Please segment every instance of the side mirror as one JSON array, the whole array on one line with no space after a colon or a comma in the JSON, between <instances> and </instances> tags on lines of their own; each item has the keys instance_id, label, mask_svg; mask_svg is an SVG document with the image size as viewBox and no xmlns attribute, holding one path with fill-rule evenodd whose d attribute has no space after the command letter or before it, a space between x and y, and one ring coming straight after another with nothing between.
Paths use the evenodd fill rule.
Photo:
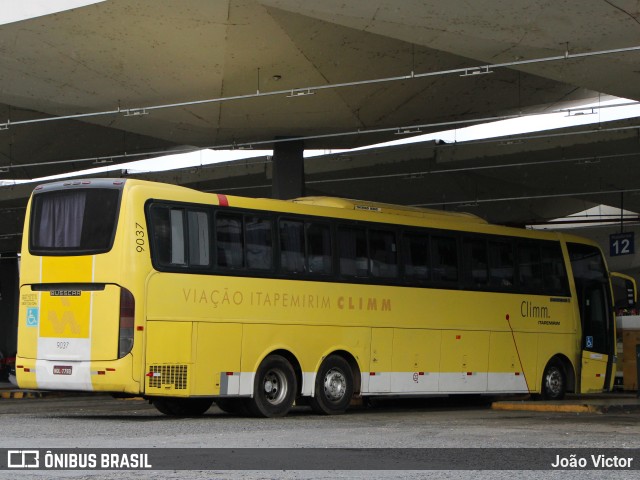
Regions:
<instances>
[{"instance_id":1,"label":"side mirror","mask_svg":"<svg viewBox=\"0 0 640 480\"><path fill-rule=\"evenodd\" d=\"M637 302L637 286L635 280L630 276L615 272L611 272L611 281L614 297L614 304L617 311L620 310L635 309Z\"/></svg>"}]
</instances>

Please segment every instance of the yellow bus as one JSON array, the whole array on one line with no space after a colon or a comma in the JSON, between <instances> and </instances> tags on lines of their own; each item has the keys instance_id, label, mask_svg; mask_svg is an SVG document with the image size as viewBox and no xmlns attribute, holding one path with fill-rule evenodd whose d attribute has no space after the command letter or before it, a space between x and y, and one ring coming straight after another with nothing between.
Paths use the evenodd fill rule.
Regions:
<instances>
[{"instance_id":1,"label":"yellow bus","mask_svg":"<svg viewBox=\"0 0 640 480\"><path fill-rule=\"evenodd\" d=\"M294 403L311 405L314 411L325 414L343 413L356 396L528 393L559 400L568 392L599 392L611 389L615 371L615 332L611 285L602 253L595 243L575 236L494 226L473 215L324 197L309 197L286 201L208 194L177 186L134 180L93 179L38 185L29 201L22 250L17 378L22 388L107 392L119 395L142 395L167 415L199 415L214 403L227 412L269 417L286 415Z\"/></svg>"}]
</instances>

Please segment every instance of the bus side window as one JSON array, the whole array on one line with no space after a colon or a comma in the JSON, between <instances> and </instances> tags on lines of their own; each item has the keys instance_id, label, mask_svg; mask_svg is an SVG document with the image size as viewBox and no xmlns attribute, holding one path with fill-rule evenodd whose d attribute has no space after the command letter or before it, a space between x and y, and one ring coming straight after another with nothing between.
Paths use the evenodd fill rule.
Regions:
<instances>
[{"instance_id":1,"label":"bus side window","mask_svg":"<svg viewBox=\"0 0 640 480\"><path fill-rule=\"evenodd\" d=\"M581 280L594 280L603 281L607 279L607 273L600 251L596 248L590 245L574 244L568 244L570 259L574 278Z\"/></svg>"},{"instance_id":2,"label":"bus side window","mask_svg":"<svg viewBox=\"0 0 640 480\"><path fill-rule=\"evenodd\" d=\"M176 265L183 265L186 263L185 258L184 226L184 210L171 209L170 212L171 246L171 264Z\"/></svg>"},{"instance_id":3,"label":"bus side window","mask_svg":"<svg viewBox=\"0 0 640 480\"><path fill-rule=\"evenodd\" d=\"M542 265L542 270L545 287L551 295L569 295L569 291L566 271L562 254L561 248L559 244L550 244L548 245L543 245L541 249Z\"/></svg>"},{"instance_id":4,"label":"bus side window","mask_svg":"<svg viewBox=\"0 0 640 480\"><path fill-rule=\"evenodd\" d=\"M272 224L270 219L253 216L245 216L245 223L246 255L247 267L251 269L262 270L271 270L273 263L272 230Z\"/></svg>"},{"instance_id":5,"label":"bus side window","mask_svg":"<svg viewBox=\"0 0 640 480\"><path fill-rule=\"evenodd\" d=\"M154 249L154 259L160 264L166 265L170 263L171 248L170 241L170 232L169 209L160 207L154 206L150 210L150 219L152 238Z\"/></svg>"},{"instance_id":6,"label":"bus side window","mask_svg":"<svg viewBox=\"0 0 640 480\"><path fill-rule=\"evenodd\" d=\"M517 248L518 270L518 275L521 293L540 293L544 286L542 272L540 249L537 243L519 243Z\"/></svg>"},{"instance_id":7,"label":"bus side window","mask_svg":"<svg viewBox=\"0 0 640 480\"><path fill-rule=\"evenodd\" d=\"M367 265L368 261L366 235L364 228L358 227L348 227L344 226L338 228L338 250L340 262L340 274L353 277L366 277L368 270Z\"/></svg>"},{"instance_id":8,"label":"bus side window","mask_svg":"<svg viewBox=\"0 0 640 480\"><path fill-rule=\"evenodd\" d=\"M432 237L432 250L433 280L437 282L457 282L458 278L458 270L457 243L455 237L435 236Z\"/></svg>"},{"instance_id":9,"label":"bus side window","mask_svg":"<svg viewBox=\"0 0 640 480\"><path fill-rule=\"evenodd\" d=\"M305 223L306 233L308 261L308 269L309 273L322 274L330 274L332 270L331 231L329 225L320 223Z\"/></svg>"},{"instance_id":10,"label":"bus side window","mask_svg":"<svg viewBox=\"0 0 640 480\"><path fill-rule=\"evenodd\" d=\"M164 266L185 265L186 261L184 235L184 211L180 209L172 209L167 206L157 205L152 205L150 212L154 250L154 258L159 264Z\"/></svg>"},{"instance_id":11,"label":"bus side window","mask_svg":"<svg viewBox=\"0 0 640 480\"><path fill-rule=\"evenodd\" d=\"M407 233L403 235L403 250L404 268L405 276L412 279L421 280L425 281L429 279L429 239L428 235L424 235L411 233Z\"/></svg>"},{"instance_id":12,"label":"bus side window","mask_svg":"<svg viewBox=\"0 0 640 480\"><path fill-rule=\"evenodd\" d=\"M488 269L488 258L487 245L485 239L473 238L464 238L463 243L464 266L465 278L467 284L474 288L480 288L485 287L488 283L489 278Z\"/></svg>"},{"instance_id":13,"label":"bus side window","mask_svg":"<svg viewBox=\"0 0 640 480\"><path fill-rule=\"evenodd\" d=\"M515 283L514 273L515 267L513 248L512 243L507 241L489 241L488 251L489 255L489 273L491 286L501 290L508 290L512 289Z\"/></svg>"},{"instance_id":14,"label":"bus side window","mask_svg":"<svg viewBox=\"0 0 640 480\"><path fill-rule=\"evenodd\" d=\"M243 220L241 215L233 214L226 214L218 213L216 216L216 241L218 265L222 267L233 268L241 268L244 266L243 229L242 230Z\"/></svg>"},{"instance_id":15,"label":"bus side window","mask_svg":"<svg viewBox=\"0 0 640 480\"><path fill-rule=\"evenodd\" d=\"M206 212L198 211L188 211L187 215L188 219L189 241L189 264L196 266L210 266L209 216Z\"/></svg>"},{"instance_id":16,"label":"bus side window","mask_svg":"<svg viewBox=\"0 0 640 480\"><path fill-rule=\"evenodd\" d=\"M398 273L397 262L397 251L395 233L391 231L375 230L371 229L369 233L369 253L371 261L371 276L379 278L396 278Z\"/></svg>"},{"instance_id":17,"label":"bus side window","mask_svg":"<svg viewBox=\"0 0 640 480\"><path fill-rule=\"evenodd\" d=\"M296 273L305 272L305 267L304 224L302 221L280 220L279 224L280 246L280 265L283 272Z\"/></svg>"}]
</instances>

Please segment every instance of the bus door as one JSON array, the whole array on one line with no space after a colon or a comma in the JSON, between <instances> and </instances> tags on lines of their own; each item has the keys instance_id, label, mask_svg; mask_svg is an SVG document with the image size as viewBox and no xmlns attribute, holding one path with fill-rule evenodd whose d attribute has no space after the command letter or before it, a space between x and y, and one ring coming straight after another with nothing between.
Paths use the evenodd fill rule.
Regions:
<instances>
[{"instance_id":1,"label":"bus door","mask_svg":"<svg viewBox=\"0 0 640 480\"><path fill-rule=\"evenodd\" d=\"M609 278L601 252L597 247L583 244L567 243L579 305L581 329L581 354L580 393L599 392L608 390L611 384L613 363L615 352L615 328Z\"/></svg>"},{"instance_id":2,"label":"bus door","mask_svg":"<svg viewBox=\"0 0 640 480\"><path fill-rule=\"evenodd\" d=\"M613 340L613 332L611 331L612 319L608 289L608 284L597 281L584 283L580 300L582 329L581 347L582 353L581 384L581 393L600 392L608 389L611 376L612 361L614 354L612 350Z\"/></svg>"}]
</instances>

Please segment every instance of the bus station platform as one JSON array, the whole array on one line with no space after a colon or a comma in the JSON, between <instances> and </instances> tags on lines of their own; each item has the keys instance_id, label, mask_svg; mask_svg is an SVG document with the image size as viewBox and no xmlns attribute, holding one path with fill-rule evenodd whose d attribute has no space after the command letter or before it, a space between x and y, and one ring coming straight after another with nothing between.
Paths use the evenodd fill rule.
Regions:
<instances>
[{"instance_id":1,"label":"bus station platform","mask_svg":"<svg viewBox=\"0 0 640 480\"><path fill-rule=\"evenodd\" d=\"M598 413L603 414L607 413L636 412L640 412L640 399L635 392L624 393L620 392L614 392L612 393L606 393L579 395L567 395L565 399L561 401L548 401L534 400L529 398L514 400L506 398L502 400L493 402L491 408L495 410L512 411L522 411L560 413Z\"/></svg>"}]
</instances>

